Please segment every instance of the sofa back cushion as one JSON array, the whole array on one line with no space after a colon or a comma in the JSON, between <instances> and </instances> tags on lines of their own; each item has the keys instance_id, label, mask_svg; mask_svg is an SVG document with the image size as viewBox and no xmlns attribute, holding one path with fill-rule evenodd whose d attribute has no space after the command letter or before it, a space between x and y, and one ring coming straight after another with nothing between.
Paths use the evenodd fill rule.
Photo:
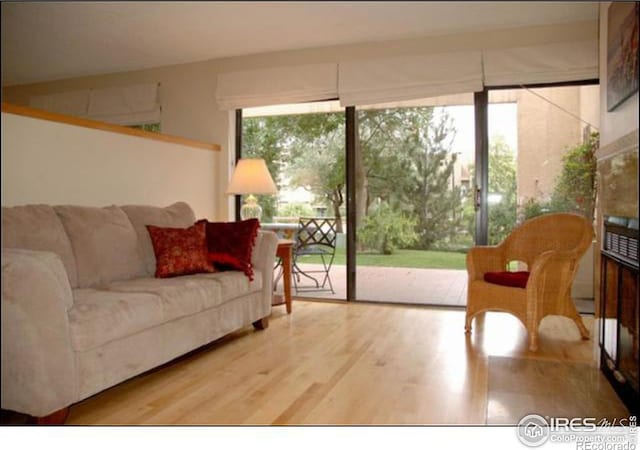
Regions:
<instances>
[{"instance_id":1,"label":"sofa back cushion","mask_svg":"<svg viewBox=\"0 0 640 450\"><path fill-rule=\"evenodd\" d=\"M138 249L138 237L132 224L123 210L116 206L111 206L102 208L94 207L70 206L55 206L54 209L60 218L70 240L77 265L78 287L93 287L103 285L112 281L129 279L145 275L144 264Z\"/></svg>"},{"instance_id":2,"label":"sofa back cushion","mask_svg":"<svg viewBox=\"0 0 640 450\"><path fill-rule=\"evenodd\" d=\"M76 263L71 243L62 223L56 214L53 207L48 205L25 205L27 206L2 207L2 248L19 248L37 251L48 251L56 253L61 259L65 267L70 284L74 288L78 286Z\"/></svg>"},{"instance_id":3,"label":"sofa back cushion","mask_svg":"<svg viewBox=\"0 0 640 450\"><path fill-rule=\"evenodd\" d=\"M156 259L153 246L146 226L150 225L158 227L183 228L187 228L191 226L195 223L195 214L189 205L184 202L178 202L164 208L151 206L129 205L120 207L126 214L133 225L138 237L138 249L139 253L142 257L145 269L145 274L149 276L154 276L156 269Z\"/></svg>"}]
</instances>

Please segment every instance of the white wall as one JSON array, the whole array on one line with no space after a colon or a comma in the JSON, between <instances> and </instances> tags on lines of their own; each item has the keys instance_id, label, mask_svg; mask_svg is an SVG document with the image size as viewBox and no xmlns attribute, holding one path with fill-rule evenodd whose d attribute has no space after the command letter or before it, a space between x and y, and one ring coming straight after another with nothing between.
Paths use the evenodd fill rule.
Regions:
<instances>
[{"instance_id":1,"label":"white wall","mask_svg":"<svg viewBox=\"0 0 640 450\"><path fill-rule=\"evenodd\" d=\"M600 3L600 45L599 49L600 69L600 94L601 116L600 144L602 148L639 127L639 119L638 110L639 106L638 91L613 111L608 113L607 108L606 94L607 86L607 47L608 25L608 9L611 2Z\"/></svg>"},{"instance_id":2,"label":"white wall","mask_svg":"<svg viewBox=\"0 0 640 450\"><path fill-rule=\"evenodd\" d=\"M219 162L219 152L59 123L10 114L2 112L1 183L1 202L3 206L39 203L96 206L135 204L166 206L177 201L185 201L191 205L198 218L215 218L215 212L220 201L216 187L216 173Z\"/></svg>"},{"instance_id":3,"label":"white wall","mask_svg":"<svg viewBox=\"0 0 640 450\"><path fill-rule=\"evenodd\" d=\"M216 205L216 218L220 220L229 218L229 203L222 194L226 188L229 170L233 163L229 153L233 146L233 130L232 115L225 111L218 110L215 101L216 79L218 73L281 66L343 61L408 54L433 53L532 45L574 40L597 39L597 21L548 26L539 26L442 36L433 36L393 41L337 46L260 54L165 67L139 71L65 80L21 86L12 86L3 89L4 101L28 106L30 96L86 88L98 88L148 82L161 82L160 94L162 106L162 128L163 132L202 141L220 144L222 149L216 175L216 190L221 195Z\"/></svg>"}]
</instances>

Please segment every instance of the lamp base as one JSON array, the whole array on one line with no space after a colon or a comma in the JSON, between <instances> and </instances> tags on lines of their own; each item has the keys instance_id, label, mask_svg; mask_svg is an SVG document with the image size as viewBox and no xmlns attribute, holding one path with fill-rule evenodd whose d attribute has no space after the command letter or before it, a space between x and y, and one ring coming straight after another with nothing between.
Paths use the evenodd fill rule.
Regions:
<instances>
[{"instance_id":1,"label":"lamp base","mask_svg":"<svg viewBox=\"0 0 640 450\"><path fill-rule=\"evenodd\" d=\"M240 216L242 220L245 220L254 218L260 220L262 213L262 209L258 203L256 198L251 194L245 198L245 202L242 206L240 210Z\"/></svg>"}]
</instances>

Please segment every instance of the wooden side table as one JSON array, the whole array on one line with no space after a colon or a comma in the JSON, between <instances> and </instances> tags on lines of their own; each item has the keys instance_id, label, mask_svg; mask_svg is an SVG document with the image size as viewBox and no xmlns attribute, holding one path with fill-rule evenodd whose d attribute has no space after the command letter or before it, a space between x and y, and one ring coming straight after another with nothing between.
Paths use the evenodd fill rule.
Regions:
<instances>
[{"instance_id":1,"label":"wooden side table","mask_svg":"<svg viewBox=\"0 0 640 450\"><path fill-rule=\"evenodd\" d=\"M287 314L290 314L292 310L291 285L292 267L292 250L294 242L293 240L285 239L279 239L276 254L282 261L283 274L284 296L274 295L272 305L280 305L284 303L286 306L286 310Z\"/></svg>"}]
</instances>

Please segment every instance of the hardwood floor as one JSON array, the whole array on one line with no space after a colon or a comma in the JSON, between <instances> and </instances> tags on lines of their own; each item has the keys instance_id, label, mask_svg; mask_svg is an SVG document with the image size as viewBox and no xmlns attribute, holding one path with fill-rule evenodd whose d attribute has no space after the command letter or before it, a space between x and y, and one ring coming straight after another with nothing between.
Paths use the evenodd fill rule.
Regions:
<instances>
[{"instance_id":1,"label":"hardwood floor","mask_svg":"<svg viewBox=\"0 0 640 450\"><path fill-rule=\"evenodd\" d=\"M541 325L539 350L535 355L527 350L525 328L514 318L504 313L489 313L476 319L471 337L464 334L464 310L352 303L346 304L295 301L292 315L287 315L282 307L275 307L268 329L263 331L243 330L149 373L139 376L73 406L67 424L76 424L396 424L483 424L487 422L489 356L497 356L582 363L591 371L592 341L583 341L570 319L555 317L545 319ZM585 319L587 327L592 327L592 317Z\"/></svg>"}]
</instances>

